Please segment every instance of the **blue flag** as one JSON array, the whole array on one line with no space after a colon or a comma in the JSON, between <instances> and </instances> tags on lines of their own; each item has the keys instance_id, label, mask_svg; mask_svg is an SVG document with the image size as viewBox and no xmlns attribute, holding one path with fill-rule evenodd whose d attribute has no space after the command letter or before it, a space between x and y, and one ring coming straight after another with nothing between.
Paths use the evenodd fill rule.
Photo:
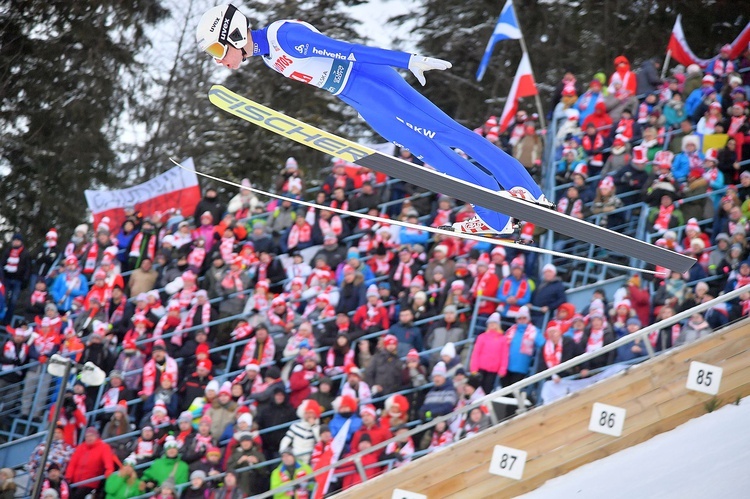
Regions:
<instances>
[{"instance_id":1,"label":"blue flag","mask_svg":"<svg viewBox=\"0 0 750 499\"><path fill-rule=\"evenodd\" d=\"M495 28L489 40L482 59L479 66L476 76L477 81L481 81L488 65L495 43L502 40L511 39L521 39L521 33L514 11L512 0L506 0L506 1Z\"/></svg>"}]
</instances>

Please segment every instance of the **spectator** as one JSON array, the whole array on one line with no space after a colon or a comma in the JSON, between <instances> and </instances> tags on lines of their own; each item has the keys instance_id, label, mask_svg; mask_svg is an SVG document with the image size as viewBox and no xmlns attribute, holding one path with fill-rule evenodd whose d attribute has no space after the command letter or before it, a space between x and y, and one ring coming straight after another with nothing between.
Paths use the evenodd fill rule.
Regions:
<instances>
[{"instance_id":1,"label":"spectator","mask_svg":"<svg viewBox=\"0 0 750 499\"><path fill-rule=\"evenodd\" d=\"M388 395L401 389L403 384L402 373L402 363L400 359L400 345L401 341L393 334L388 334L383 339L383 346L374 354L370 363L366 369L365 380L371 388L373 396L377 396ZM405 332L411 331L410 335L407 339L413 335L421 335L415 328L404 329ZM407 311L400 314L411 314ZM404 315L404 320L409 316ZM420 349L421 347L421 336L420 338Z\"/></svg>"},{"instance_id":2,"label":"spectator","mask_svg":"<svg viewBox=\"0 0 750 499\"><path fill-rule=\"evenodd\" d=\"M260 407L257 413L256 422L261 430L267 428L276 427L293 421L297 419L296 411L289 403L282 384L278 384L271 389L273 394L269 403ZM276 428L278 429L262 434L264 452L268 459L277 458L281 440L285 437L286 432L286 428Z\"/></svg>"},{"instance_id":3,"label":"spectator","mask_svg":"<svg viewBox=\"0 0 750 499\"><path fill-rule=\"evenodd\" d=\"M0 352L0 370L4 373L0 378L0 389L4 394L4 401L0 405L5 410L11 409L12 411L21 410L18 406L21 401L22 389L8 391L6 387L23 382L26 375L26 370L18 369L30 362L33 357L37 357L36 348L31 338L32 332L25 321L21 321L17 328L5 327L13 337L5 341Z\"/></svg>"},{"instance_id":4,"label":"spectator","mask_svg":"<svg viewBox=\"0 0 750 499\"><path fill-rule=\"evenodd\" d=\"M594 114L598 104L604 105L606 109L602 92L602 84L598 79L593 79L589 84L588 88L578 99L575 104L575 108L580 114L580 119L583 123L590 115Z\"/></svg>"},{"instance_id":5,"label":"spectator","mask_svg":"<svg viewBox=\"0 0 750 499\"><path fill-rule=\"evenodd\" d=\"M528 307L524 306L518 310L515 324L508 328L505 334L508 349L507 372L502 378L502 386L509 386L519 381L529 375L533 362L536 357L538 349L542 347L545 341L544 335L535 325L530 322L530 315ZM497 338L489 337L498 341L502 341ZM476 371L472 367L472 372Z\"/></svg>"},{"instance_id":6,"label":"spectator","mask_svg":"<svg viewBox=\"0 0 750 499\"><path fill-rule=\"evenodd\" d=\"M612 178L618 195L619 195L643 189L648 177L646 170L648 161L647 151L644 146L640 145L633 148L633 155L631 163L612 173Z\"/></svg>"},{"instance_id":7,"label":"spectator","mask_svg":"<svg viewBox=\"0 0 750 499\"><path fill-rule=\"evenodd\" d=\"M391 342L390 336L397 341L397 353L399 357L403 357L412 347L419 351L423 351L423 342L421 330L413 324L414 314L410 308L404 308L399 313L399 321L390 327L389 334L385 337ZM388 346L388 343L384 341L385 345Z\"/></svg>"},{"instance_id":8,"label":"spectator","mask_svg":"<svg viewBox=\"0 0 750 499\"><path fill-rule=\"evenodd\" d=\"M680 332L674 343L675 347L701 339L713 332L711 327L701 313L695 313L690 318Z\"/></svg>"},{"instance_id":9,"label":"spectator","mask_svg":"<svg viewBox=\"0 0 750 499\"><path fill-rule=\"evenodd\" d=\"M66 312L70 310L74 299L78 297L85 297L88 292L88 284L85 278L81 274L78 265L78 259L71 255L65 258L65 270L57 276L51 288L50 293L56 305L61 312Z\"/></svg>"},{"instance_id":10,"label":"spectator","mask_svg":"<svg viewBox=\"0 0 750 499\"><path fill-rule=\"evenodd\" d=\"M457 309L455 305L448 305L442 310L443 318L435 322L430 323L430 326L424 342L426 349L431 350L439 348L450 342L456 344L461 342L466 339L467 333L466 328L464 323L458 321ZM430 364L433 365L439 361L439 356L438 352L432 352L430 359ZM457 353L461 353L463 349L463 345L458 345L456 348Z\"/></svg>"},{"instance_id":11,"label":"spectator","mask_svg":"<svg viewBox=\"0 0 750 499\"><path fill-rule=\"evenodd\" d=\"M153 490L155 487L163 485L166 481L171 480L177 485L183 484L189 482L189 466L180 458L179 451L179 444L171 435L167 437L163 446L164 454L159 458L153 461L151 465L144 471L142 478L143 483L141 488L144 490Z\"/></svg>"},{"instance_id":12,"label":"spectator","mask_svg":"<svg viewBox=\"0 0 750 499\"><path fill-rule=\"evenodd\" d=\"M64 440L64 427L59 423L55 425L53 438L47 458L45 466L45 471L49 470L49 467L53 464L57 465L59 470L64 474L71 456L75 448ZM34 449L29 459L27 470L30 476L35 478L38 466L46 447L46 440L38 444Z\"/></svg>"},{"instance_id":13,"label":"spectator","mask_svg":"<svg viewBox=\"0 0 750 499\"><path fill-rule=\"evenodd\" d=\"M346 490L357 484L362 483L362 479L354 461L350 461L336 468L336 473L342 474L342 490ZM360 459L366 475L368 479L379 475L382 471L381 467L375 465L379 460L378 456L381 452L373 452L362 455ZM364 434L356 445L352 445L352 449L345 457L353 455L359 452L363 452L372 447L373 443L369 434Z\"/></svg>"},{"instance_id":14,"label":"spectator","mask_svg":"<svg viewBox=\"0 0 750 499\"><path fill-rule=\"evenodd\" d=\"M615 227L621 223L622 218L622 214L609 214L623 206L623 202L615 193L615 186L612 176L606 176L600 182L591 210L593 215L602 215L597 222L601 226L610 228Z\"/></svg>"},{"instance_id":15,"label":"spectator","mask_svg":"<svg viewBox=\"0 0 750 499\"><path fill-rule=\"evenodd\" d=\"M602 312L598 310L589 314L589 324L580 345L585 345L583 351L586 353L594 352L615 341L615 336L611 326L606 321ZM612 363L614 359L614 350L608 353L594 358L582 364L581 375L583 377L587 376L590 370L601 368Z\"/></svg>"},{"instance_id":16,"label":"spectator","mask_svg":"<svg viewBox=\"0 0 750 499\"><path fill-rule=\"evenodd\" d=\"M28 286L31 274L31 257L29 253L23 245L23 236L19 233L15 233L11 240L10 246L5 250L0 258L0 277L5 287L6 311L3 324L10 324L14 314L16 304L20 296L21 291Z\"/></svg>"},{"instance_id":17,"label":"spectator","mask_svg":"<svg viewBox=\"0 0 750 499\"><path fill-rule=\"evenodd\" d=\"M526 123L524 130L524 135L513 148L513 156L524 166L531 176L538 179L541 178L541 171L542 157L544 150L544 142L541 135L538 134L533 123Z\"/></svg>"},{"instance_id":18,"label":"spectator","mask_svg":"<svg viewBox=\"0 0 750 499\"><path fill-rule=\"evenodd\" d=\"M497 288L496 297L499 302L496 306L494 302L487 302L492 309L496 309L499 314L505 318L514 318L521 307L528 304L531 299L534 287L533 282L524 273L524 256L521 254L512 259L510 267L511 271L509 276L502 279ZM478 261L477 266L478 276L482 266ZM480 314L484 311L484 305L480 310ZM487 295L485 292L481 295Z\"/></svg>"},{"instance_id":19,"label":"spectator","mask_svg":"<svg viewBox=\"0 0 750 499\"><path fill-rule=\"evenodd\" d=\"M49 466L46 479L42 483L41 491L44 498L49 493L56 498L65 499L70 499L70 487L66 480L63 477L59 465L54 463Z\"/></svg>"},{"instance_id":20,"label":"spectator","mask_svg":"<svg viewBox=\"0 0 750 499\"><path fill-rule=\"evenodd\" d=\"M417 276L420 266L420 262L415 259L409 246L401 246L398 253L398 261L393 263L391 267L390 281L391 285L392 295L396 295L402 297L407 294L413 278Z\"/></svg>"},{"instance_id":21,"label":"spectator","mask_svg":"<svg viewBox=\"0 0 750 499\"><path fill-rule=\"evenodd\" d=\"M201 470L193 470L190 475L190 485L188 488L184 489L181 495L181 499L205 499L212 496L210 487L206 481L207 476L205 472Z\"/></svg>"},{"instance_id":22,"label":"spectator","mask_svg":"<svg viewBox=\"0 0 750 499\"><path fill-rule=\"evenodd\" d=\"M359 272L346 263L343 268L343 281L339 283L340 291L339 300L336 306L336 312L347 312L356 310L367 302L366 295L367 287L365 283L365 277Z\"/></svg>"},{"instance_id":23,"label":"spectator","mask_svg":"<svg viewBox=\"0 0 750 499\"><path fill-rule=\"evenodd\" d=\"M71 485L104 475L106 479L114 470L113 455L110 446L101 440L97 428L90 427L85 431L84 442L76 448L71 457L66 470L65 478ZM95 494L100 485L100 481L96 480L75 487L72 492L71 499L83 499L89 494Z\"/></svg>"},{"instance_id":24,"label":"spectator","mask_svg":"<svg viewBox=\"0 0 750 499\"><path fill-rule=\"evenodd\" d=\"M234 414L237 408L237 403L232 400L231 389L231 382L225 381L221 386L217 398L212 401L208 409L204 410L204 414L211 419L211 434L214 439L219 440L227 425L234 421Z\"/></svg>"},{"instance_id":25,"label":"spectator","mask_svg":"<svg viewBox=\"0 0 750 499\"><path fill-rule=\"evenodd\" d=\"M281 449L291 448L296 459L304 463L309 464L313 450L316 444L320 439L320 417L322 413L322 409L318 403L314 400L306 399L301 402L297 408L296 414L301 419L295 422L290 426L280 444Z\"/></svg>"},{"instance_id":26,"label":"spectator","mask_svg":"<svg viewBox=\"0 0 750 499\"><path fill-rule=\"evenodd\" d=\"M296 459L291 449L283 449L281 452L281 464L271 472L270 485L270 489L278 489L284 486L285 482L290 482L302 477L312 475L312 470L309 465L303 463ZM315 485L315 481L311 480L295 486L289 490L284 490L274 494L273 499L286 499L290 497L298 497L309 496Z\"/></svg>"},{"instance_id":27,"label":"spectator","mask_svg":"<svg viewBox=\"0 0 750 499\"><path fill-rule=\"evenodd\" d=\"M480 432L490 427L491 425L491 421L486 411L488 410L484 407L475 407L469 411L467 416L464 420L461 430L461 438L469 438L475 436Z\"/></svg>"},{"instance_id":28,"label":"spectator","mask_svg":"<svg viewBox=\"0 0 750 499\"><path fill-rule=\"evenodd\" d=\"M649 210L648 222L651 226L653 232L660 234L684 224L684 218L681 211L674 202L675 193L664 191L661 197L661 201L659 207L654 207Z\"/></svg>"},{"instance_id":29,"label":"spectator","mask_svg":"<svg viewBox=\"0 0 750 499\"><path fill-rule=\"evenodd\" d=\"M289 401L293 408L297 408L303 400L307 399L314 389L323 373L323 371L320 365L317 353L310 351L305 353L302 359L302 364L295 365L289 378L289 386L290 390Z\"/></svg>"},{"instance_id":30,"label":"spectator","mask_svg":"<svg viewBox=\"0 0 750 499\"><path fill-rule=\"evenodd\" d=\"M252 185L248 178L243 178L241 182L242 187L239 192L229 202L227 208L227 212L233 215L237 221L244 221L252 216L261 203L256 196L252 190L251 192Z\"/></svg>"},{"instance_id":31,"label":"spectator","mask_svg":"<svg viewBox=\"0 0 750 499\"><path fill-rule=\"evenodd\" d=\"M451 380L446 378L446 365L442 362L438 362L432 370L432 379L434 386L427 392L424 402L419 410L419 417L423 420L429 420L438 416L442 416L451 413L454 409L458 400L456 391Z\"/></svg>"},{"instance_id":32,"label":"spectator","mask_svg":"<svg viewBox=\"0 0 750 499\"><path fill-rule=\"evenodd\" d=\"M17 486L15 482L15 471L10 468L2 468L0 471L0 499L11 499L15 498Z\"/></svg>"},{"instance_id":33,"label":"spectator","mask_svg":"<svg viewBox=\"0 0 750 499\"><path fill-rule=\"evenodd\" d=\"M151 257L146 256L141 259L141 263L139 267L132 271L128 284L131 296L136 296L141 293L145 293L154 288L159 273L153 268Z\"/></svg>"},{"instance_id":34,"label":"spectator","mask_svg":"<svg viewBox=\"0 0 750 499\"><path fill-rule=\"evenodd\" d=\"M548 325L546 332L547 339L544 345L539 351L537 366L537 372L541 372L554 367L575 357L577 353L577 347L573 339L567 336L563 336L562 331L558 324L553 324ZM571 374L568 370L554 375L551 379L555 382L559 382L562 376L566 376Z\"/></svg>"},{"instance_id":35,"label":"spectator","mask_svg":"<svg viewBox=\"0 0 750 499\"><path fill-rule=\"evenodd\" d=\"M216 188L212 186L208 186L204 192L204 196L203 197L196 206L194 213L204 214L205 212L209 212L212 216L212 220L217 221L221 220L223 214L227 211L227 207L219 201Z\"/></svg>"},{"instance_id":36,"label":"spectator","mask_svg":"<svg viewBox=\"0 0 750 499\"><path fill-rule=\"evenodd\" d=\"M369 438L372 445L377 445L393 437L388 426L383 426L378 420L376 410L374 406L370 404L366 404L361 407L360 412L360 416L362 420L362 424L352 437L351 446L354 449L358 449L360 440L366 435Z\"/></svg>"},{"instance_id":37,"label":"spectator","mask_svg":"<svg viewBox=\"0 0 750 499\"><path fill-rule=\"evenodd\" d=\"M508 365L508 341L500 326L500 314L494 313L487 320L487 330L477 337L471 356L470 368L471 372L480 374L481 380L481 385L485 393L490 394L494 389L498 376L502 377L506 376ZM526 311L520 310L525 315Z\"/></svg>"},{"instance_id":38,"label":"spectator","mask_svg":"<svg viewBox=\"0 0 750 499\"><path fill-rule=\"evenodd\" d=\"M686 113L683 98L683 94L679 92L674 92L669 100L663 103L662 109L666 127L671 130L680 128L682 122L684 121L689 117ZM675 138L674 134L672 137Z\"/></svg>"},{"instance_id":39,"label":"spectator","mask_svg":"<svg viewBox=\"0 0 750 499\"><path fill-rule=\"evenodd\" d=\"M641 337L634 339L632 343L627 343L617 348L614 361L616 363L626 362L635 359L645 356L648 352ZM641 321L636 317L631 317L626 322L625 335L632 335L641 329Z\"/></svg>"},{"instance_id":40,"label":"spectator","mask_svg":"<svg viewBox=\"0 0 750 499\"><path fill-rule=\"evenodd\" d=\"M144 365L142 389L138 394L144 401L152 394L160 382L161 376L166 372L176 380L178 373L178 366L176 360L166 354L166 347L163 340L157 340L154 344L152 354L152 358Z\"/></svg>"},{"instance_id":41,"label":"spectator","mask_svg":"<svg viewBox=\"0 0 750 499\"><path fill-rule=\"evenodd\" d=\"M662 82L659 76L659 70L661 67L661 61L655 57L650 59L645 60L640 67L637 77L637 95L650 94L656 91L661 86Z\"/></svg>"},{"instance_id":42,"label":"spectator","mask_svg":"<svg viewBox=\"0 0 750 499\"><path fill-rule=\"evenodd\" d=\"M141 482L134 468L136 461L132 456L123 460L120 468L117 473L111 473L105 482L105 499L127 499L141 495Z\"/></svg>"},{"instance_id":43,"label":"spectator","mask_svg":"<svg viewBox=\"0 0 750 499\"><path fill-rule=\"evenodd\" d=\"M553 264L549 263L544 265L542 272L543 280L534 290L531 301L533 315L537 322L541 321L544 314L548 313L553 316L557 308L567 300L566 291L564 286L557 274L557 269Z\"/></svg>"},{"instance_id":44,"label":"spectator","mask_svg":"<svg viewBox=\"0 0 750 499\"><path fill-rule=\"evenodd\" d=\"M300 251L309 248L315 244L313 237L313 227L306 221L303 213L298 213L293 224L286 229L280 238L280 246L281 252L286 253L293 251Z\"/></svg>"},{"instance_id":45,"label":"spectator","mask_svg":"<svg viewBox=\"0 0 750 499\"><path fill-rule=\"evenodd\" d=\"M244 291L250 288L251 281L247 273L243 272L243 267L244 263L242 257L238 255L234 255L230 263L230 267L224 271L224 274L218 284L215 294L222 297L219 307L220 316L224 318L240 314L243 310L247 297Z\"/></svg>"},{"instance_id":46,"label":"spectator","mask_svg":"<svg viewBox=\"0 0 750 499\"><path fill-rule=\"evenodd\" d=\"M346 259L347 251L346 247L339 244L336 234L332 231L322 232L323 236L323 247L313 256L312 261L315 262L319 260L317 259L323 258L328 268L337 268Z\"/></svg>"},{"instance_id":47,"label":"spectator","mask_svg":"<svg viewBox=\"0 0 750 499\"><path fill-rule=\"evenodd\" d=\"M341 395L334 400L333 404L333 408L336 412L329 424L331 434L335 437L343 427L347 420L351 420L348 430L345 442L345 449L347 449L353 435L362 426L362 421L360 417L357 413L357 401L354 397L347 395Z\"/></svg>"},{"instance_id":48,"label":"spectator","mask_svg":"<svg viewBox=\"0 0 750 499\"><path fill-rule=\"evenodd\" d=\"M239 439L239 445L234 448L229 458L227 466L227 471L235 474L237 481L238 488L242 491L244 497L254 496L268 490L268 468L265 466L254 467L265 460L264 456L256 447L253 441L252 435L248 432L241 435ZM244 469L252 466L252 469Z\"/></svg>"}]
</instances>

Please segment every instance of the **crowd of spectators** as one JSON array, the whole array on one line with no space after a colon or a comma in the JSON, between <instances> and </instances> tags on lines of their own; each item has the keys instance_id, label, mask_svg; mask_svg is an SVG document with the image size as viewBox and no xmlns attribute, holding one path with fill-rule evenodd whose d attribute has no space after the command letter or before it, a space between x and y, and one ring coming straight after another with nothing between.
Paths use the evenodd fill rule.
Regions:
<instances>
[{"instance_id":1,"label":"crowd of spectators","mask_svg":"<svg viewBox=\"0 0 750 499\"><path fill-rule=\"evenodd\" d=\"M51 380L44 373L45 363L54 353L97 365L109 375L103 391L77 381L63 397L45 470L39 469L44 443L31 454L28 471L33 478L42 473L44 492L51 497L132 497L149 491L172 498L183 485L182 497L247 497L309 474L330 456L333 437L348 424L343 456L361 452L398 434L417 422L448 414L493 391L586 352L592 352L647 325L750 282L746 232L750 193L750 164L741 159L748 126L747 93L750 73L736 74L728 63L707 70L675 68L668 80L660 81L657 62L647 60L636 75L621 55L610 78L597 74L583 93L573 72L564 74L549 115L561 123L554 140L561 159L554 165L559 183L570 183L557 201L558 210L581 218L613 212L596 220L611 228L621 223L615 210L634 202L647 202L656 244L697 257L699 263L685 275L658 269L656 276L635 274L611 297L599 289L582 311L567 301L564 278L550 262L539 269L536 257L521 248L511 249L340 215L326 209L304 208L287 201L263 203L246 187L225 203L216 187L207 187L192 219L126 209L123 226L113 228L105 217L92 230L83 223L63 246L51 228L42 247L30 252L16 233L0 258L0 314L8 324L19 315L2 346L0 385L3 413L24 418L51 418L52 412L31 405L34 391L49 391ZM315 197L316 203L438 227L472 217L472 206L336 161ZM401 467L419 450L434 450L482 431L492 423L487 408L481 407L414 438L406 438L362 459L369 477L384 472L386 459ZM493 117L476 131L514 155L536 178L542 175L543 134L536 130L535 118L520 110L511 128L501 134ZM655 352L697 339L750 310L750 295L652 334L648 339ZM605 366L642 357L647 347L636 341L565 374L584 376ZM296 161L289 157L274 184L277 192L296 200L305 194L305 179ZM340 466L337 487L349 487L362 480L352 465ZM476 306L483 333L468 330L470 315ZM701 152L708 135L724 137L722 145ZM312 483L277 497L306 497ZM528 223L521 234L530 241L542 233ZM718 195L692 200L691 196L727 188ZM0 490L13 480L0 469ZM736 65L750 67L749 51ZM408 151L400 151L403 160L418 162ZM24 386L7 394L3 388Z\"/></svg>"}]
</instances>

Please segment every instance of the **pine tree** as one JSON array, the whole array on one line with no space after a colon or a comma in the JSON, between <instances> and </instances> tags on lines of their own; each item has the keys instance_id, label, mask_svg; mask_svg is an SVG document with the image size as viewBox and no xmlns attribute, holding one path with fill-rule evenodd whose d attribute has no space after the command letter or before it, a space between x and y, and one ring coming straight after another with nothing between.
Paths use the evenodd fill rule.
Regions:
<instances>
[{"instance_id":1,"label":"pine tree","mask_svg":"<svg viewBox=\"0 0 750 499\"><path fill-rule=\"evenodd\" d=\"M144 30L166 13L157 0L135 0L130 2L98 1L0 0L0 82L3 104L0 110L0 125L4 136L0 144L0 218L4 222L3 230L19 230L33 240L41 240L50 226L56 226L66 233L85 217L84 189L98 185L111 185L122 177L113 145L117 137L117 122L127 97L123 82L137 66L135 56L146 41Z\"/></svg>"}]
</instances>

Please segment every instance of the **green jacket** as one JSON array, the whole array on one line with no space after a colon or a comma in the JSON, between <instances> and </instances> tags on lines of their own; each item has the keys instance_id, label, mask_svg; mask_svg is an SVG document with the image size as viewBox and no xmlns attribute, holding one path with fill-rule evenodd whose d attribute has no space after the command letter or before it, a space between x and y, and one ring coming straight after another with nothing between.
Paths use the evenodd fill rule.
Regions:
<instances>
[{"instance_id":1,"label":"green jacket","mask_svg":"<svg viewBox=\"0 0 750 499\"><path fill-rule=\"evenodd\" d=\"M312 468L308 465L297 461L296 466L292 474L283 464L273 470L271 475L270 486L272 490L280 487L284 484L298 478L312 475ZM273 499L288 499L296 496L294 490L288 490L274 494ZM305 488L311 492L314 487L315 481L311 479L306 485L296 487L296 491L300 488Z\"/></svg>"},{"instance_id":2,"label":"green jacket","mask_svg":"<svg viewBox=\"0 0 750 499\"><path fill-rule=\"evenodd\" d=\"M108 477L105 482L105 487L106 499L126 499L142 495L138 488L141 482L136 476L136 479L132 484L128 485L124 477L122 477L117 471Z\"/></svg>"},{"instance_id":3,"label":"green jacket","mask_svg":"<svg viewBox=\"0 0 750 499\"><path fill-rule=\"evenodd\" d=\"M161 458L155 460L151 465L144 473L141 479L145 482L153 481L160 485L174 472L174 480L176 485L180 485L189 481L189 465L179 458L171 459L163 455Z\"/></svg>"}]
</instances>

